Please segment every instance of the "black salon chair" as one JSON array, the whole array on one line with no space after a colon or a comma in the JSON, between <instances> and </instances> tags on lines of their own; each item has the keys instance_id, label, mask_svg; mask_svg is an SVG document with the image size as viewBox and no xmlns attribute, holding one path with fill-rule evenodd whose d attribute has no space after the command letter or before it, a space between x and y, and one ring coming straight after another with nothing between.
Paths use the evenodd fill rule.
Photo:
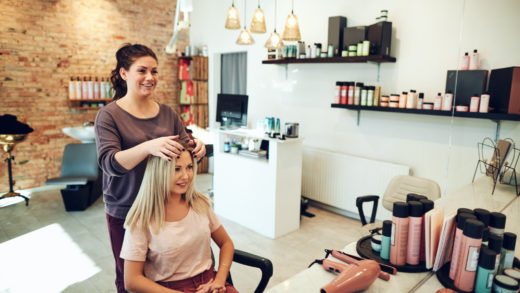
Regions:
<instances>
[{"instance_id":1,"label":"black salon chair","mask_svg":"<svg viewBox=\"0 0 520 293\"><path fill-rule=\"evenodd\" d=\"M97 152L95 143L84 143L82 144L69 144L65 146L61 168L61 173L60 177L50 179L46 181L46 184L53 185L66 185L66 188L61 190L62 196L66 211L80 211L84 210L99 198L102 193L102 173L97 164Z\"/></svg>"},{"instance_id":2,"label":"black salon chair","mask_svg":"<svg viewBox=\"0 0 520 293\"><path fill-rule=\"evenodd\" d=\"M256 293L260 293L264 291L273 273L273 268L272 263L269 259L258 256L241 250L235 249L234 253L233 262L260 269L262 274L260 281L256 288L254 292ZM231 276L231 273L229 273L227 281L231 284L233 284Z\"/></svg>"}]
</instances>

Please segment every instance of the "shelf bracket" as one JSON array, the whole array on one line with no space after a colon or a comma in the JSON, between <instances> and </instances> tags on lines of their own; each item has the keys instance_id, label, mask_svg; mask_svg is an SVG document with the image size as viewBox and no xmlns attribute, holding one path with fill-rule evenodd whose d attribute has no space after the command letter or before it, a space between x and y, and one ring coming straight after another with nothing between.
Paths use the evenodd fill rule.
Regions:
<instances>
[{"instance_id":1,"label":"shelf bracket","mask_svg":"<svg viewBox=\"0 0 520 293\"><path fill-rule=\"evenodd\" d=\"M361 112L359 108L357 111L357 126L361 125L360 124L360 114Z\"/></svg>"},{"instance_id":2,"label":"shelf bracket","mask_svg":"<svg viewBox=\"0 0 520 293\"><path fill-rule=\"evenodd\" d=\"M288 63L287 63L284 65L285 69L285 78L287 82L288 79Z\"/></svg>"},{"instance_id":3,"label":"shelf bracket","mask_svg":"<svg viewBox=\"0 0 520 293\"><path fill-rule=\"evenodd\" d=\"M501 121L499 120L491 120L496 123L495 139L495 143L497 143L499 139L500 133L500 125Z\"/></svg>"},{"instance_id":4,"label":"shelf bracket","mask_svg":"<svg viewBox=\"0 0 520 293\"><path fill-rule=\"evenodd\" d=\"M377 63L377 82L381 81L380 80L380 69L381 63Z\"/></svg>"}]
</instances>

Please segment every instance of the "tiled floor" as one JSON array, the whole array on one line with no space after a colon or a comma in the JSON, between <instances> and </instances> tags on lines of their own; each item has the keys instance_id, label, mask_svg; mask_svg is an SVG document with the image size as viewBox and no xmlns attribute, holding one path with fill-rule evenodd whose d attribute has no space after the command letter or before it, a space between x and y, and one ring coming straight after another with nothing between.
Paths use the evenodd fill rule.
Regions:
<instances>
[{"instance_id":1,"label":"tiled floor","mask_svg":"<svg viewBox=\"0 0 520 293\"><path fill-rule=\"evenodd\" d=\"M114 292L114 265L101 198L84 212L66 212L58 189L34 192L27 208L22 201L9 205L10 199L0 201L0 292ZM360 237L362 232L358 221L311 207L307 210L317 215L312 218L302 217L299 230L274 240L262 236L222 217L223 224L233 240L236 248L269 258L273 262L274 274L269 283L268 287L274 286L307 267L313 260L324 256L323 248L340 248ZM235 285L240 292L253 292L260 278L260 273L257 269L234 264L231 271ZM207 191L211 185L211 176L203 175L198 178L199 191Z\"/></svg>"}]
</instances>

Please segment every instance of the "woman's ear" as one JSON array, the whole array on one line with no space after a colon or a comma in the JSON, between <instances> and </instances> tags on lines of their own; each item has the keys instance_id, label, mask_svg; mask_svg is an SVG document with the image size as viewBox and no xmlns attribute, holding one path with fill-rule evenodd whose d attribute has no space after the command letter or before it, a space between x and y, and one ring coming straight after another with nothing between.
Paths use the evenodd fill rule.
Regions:
<instances>
[{"instance_id":1,"label":"woman's ear","mask_svg":"<svg viewBox=\"0 0 520 293\"><path fill-rule=\"evenodd\" d=\"M127 77L127 73L125 68L123 67L121 67L119 73L122 78L122 79L126 81Z\"/></svg>"}]
</instances>

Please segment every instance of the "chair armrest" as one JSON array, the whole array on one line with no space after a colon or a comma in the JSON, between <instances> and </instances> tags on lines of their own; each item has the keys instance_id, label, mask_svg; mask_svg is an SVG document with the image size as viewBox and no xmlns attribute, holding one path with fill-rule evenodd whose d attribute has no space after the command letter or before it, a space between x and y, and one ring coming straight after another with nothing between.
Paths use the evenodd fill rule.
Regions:
<instances>
[{"instance_id":1,"label":"chair armrest","mask_svg":"<svg viewBox=\"0 0 520 293\"><path fill-rule=\"evenodd\" d=\"M372 212L370 219L370 223L374 223L378 204L379 196L375 195L367 195L365 196L360 196L356 198L356 206L357 206L360 217L361 222L363 226L367 224L367 223L363 210L363 203L373 201Z\"/></svg>"},{"instance_id":2,"label":"chair armrest","mask_svg":"<svg viewBox=\"0 0 520 293\"><path fill-rule=\"evenodd\" d=\"M249 266L255 267L261 269L262 275L260 282L254 292L257 293L263 292L268 283L269 280L273 274L273 267L272 263L269 259L262 257L249 253L236 249L235 248L234 254L233 261L244 265Z\"/></svg>"}]
</instances>

